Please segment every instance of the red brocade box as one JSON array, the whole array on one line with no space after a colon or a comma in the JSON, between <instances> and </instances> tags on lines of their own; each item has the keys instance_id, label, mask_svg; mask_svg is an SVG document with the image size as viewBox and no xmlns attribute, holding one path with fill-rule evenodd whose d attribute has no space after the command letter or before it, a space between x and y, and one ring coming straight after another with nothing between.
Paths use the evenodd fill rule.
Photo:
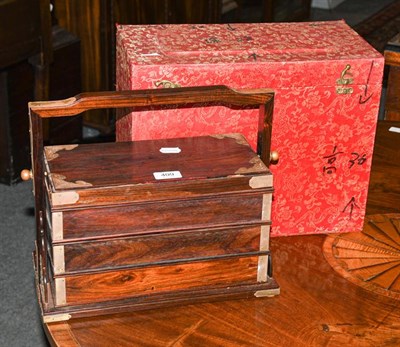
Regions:
<instances>
[{"instance_id":1,"label":"red brocade box","mask_svg":"<svg viewBox=\"0 0 400 347\"><path fill-rule=\"evenodd\" d=\"M272 216L272 236L353 231L361 230L364 218L381 89L384 58L346 24L342 21L326 22L242 24L117 26L117 89L121 90L211 85L226 85L232 88L271 88L275 91L274 112L271 148L279 153L279 163L272 167L275 189ZM117 141L123 141L191 136L232 132L243 133L252 146L256 147L258 113L253 110L241 110L205 105L201 108L166 109L132 113L117 120Z\"/></svg>"}]
</instances>

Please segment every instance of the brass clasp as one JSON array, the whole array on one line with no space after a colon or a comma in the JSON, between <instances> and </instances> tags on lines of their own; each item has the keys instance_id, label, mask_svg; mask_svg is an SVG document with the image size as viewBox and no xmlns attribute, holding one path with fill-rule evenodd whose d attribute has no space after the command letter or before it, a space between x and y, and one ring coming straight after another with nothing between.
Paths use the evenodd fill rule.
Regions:
<instances>
[{"instance_id":1,"label":"brass clasp","mask_svg":"<svg viewBox=\"0 0 400 347\"><path fill-rule=\"evenodd\" d=\"M180 88L181 86L180 84L176 83L166 80L162 80L154 83L157 88L159 87L166 88Z\"/></svg>"},{"instance_id":2,"label":"brass clasp","mask_svg":"<svg viewBox=\"0 0 400 347\"><path fill-rule=\"evenodd\" d=\"M352 73L348 71L351 69L351 65L347 64L341 73L340 77L336 82L338 86L336 88L336 93L339 94L352 94L353 92L353 88L351 87L344 87L353 83Z\"/></svg>"},{"instance_id":3,"label":"brass clasp","mask_svg":"<svg viewBox=\"0 0 400 347\"><path fill-rule=\"evenodd\" d=\"M346 85L351 84L353 83L353 79L354 78L348 77L353 75L348 71L351 69L351 65L349 64L348 63L341 73L340 78L335 82L339 85Z\"/></svg>"}]
</instances>

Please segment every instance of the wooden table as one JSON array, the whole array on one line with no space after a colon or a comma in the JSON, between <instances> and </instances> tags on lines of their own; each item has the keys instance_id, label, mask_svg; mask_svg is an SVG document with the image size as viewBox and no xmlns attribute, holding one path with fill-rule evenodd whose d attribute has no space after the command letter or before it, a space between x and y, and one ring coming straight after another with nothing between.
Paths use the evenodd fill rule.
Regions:
<instances>
[{"instance_id":1,"label":"wooden table","mask_svg":"<svg viewBox=\"0 0 400 347\"><path fill-rule=\"evenodd\" d=\"M385 102L385 120L395 120L400 121L400 33L390 40L385 48L384 55L385 59L385 63L388 67L389 72L388 75L387 88Z\"/></svg>"},{"instance_id":2,"label":"wooden table","mask_svg":"<svg viewBox=\"0 0 400 347\"><path fill-rule=\"evenodd\" d=\"M333 247L322 247L337 236L310 235L272 238L272 247L274 266L274 275L281 287L281 295L271 298L239 300L184 306L166 309L72 320L44 325L50 343L56 346L252 346L400 346L400 298L368 290L344 278L326 260L324 255L335 256ZM396 123L382 122L379 126L371 178L368 212L372 214L394 212L400 213L400 135L386 130Z\"/></svg>"}]
</instances>

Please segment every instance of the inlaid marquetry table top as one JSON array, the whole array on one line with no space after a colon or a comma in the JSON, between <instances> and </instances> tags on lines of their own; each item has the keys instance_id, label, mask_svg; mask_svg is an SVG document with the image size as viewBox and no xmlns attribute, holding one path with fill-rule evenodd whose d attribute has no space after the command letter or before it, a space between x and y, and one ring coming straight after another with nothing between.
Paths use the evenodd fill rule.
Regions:
<instances>
[{"instance_id":1,"label":"inlaid marquetry table top","mask_svg":"<svg viewBox=\"0 0 400 347\"><path fill-rule=\"evenodd\" d=\"M77 346L147 346L151 347L180 346L249 346L253 347L284 346L331 346L400 346L399 253L399 243L400 193L400 163L400 134L389 132L389 128L400 124L395 122L380 122L376 139L368 199L366 224L362 233L281 237L271 238L271 250L273 255L274 275L281 288L281 295L271 298L237 300L182 306L174 308L69 320L65 322L46 324L45 329L51 345L64 347Z\"/></svg>"},{"instance_id":2,"label":"inlaid marquetry table top","mask_svg":"<svg viewBox=\"0 0 400 347\"><path fill-rule=\"evenodd\" d=\"M328 236L323 247L324 255L329 264L342 276L351 282L356 284L367 290L393 298L400 300L400 214L377 214L379 215L367 216L365 220L365 225L361 233L348 233Z\"/></svg>"}]
</instances>

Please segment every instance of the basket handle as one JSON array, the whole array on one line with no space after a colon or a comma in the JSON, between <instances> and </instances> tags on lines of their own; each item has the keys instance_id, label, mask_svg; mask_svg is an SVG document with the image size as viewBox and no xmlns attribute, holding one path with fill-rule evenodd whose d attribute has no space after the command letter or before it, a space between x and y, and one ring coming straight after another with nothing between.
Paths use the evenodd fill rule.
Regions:
<instances>
[{"instance_id":1,"label":"basket handle","mask_svg":"<svg viewBox=\"0 0 400 347\"><path fill-rule=\"evenodd\" d=\"M257 145L257 152L268 167L270 163L270 148L272 125L273 99L275 94L269 89L246 89L236 90L223 86L206 86L204 87L191 87L124 91L98 92L78 94L74 97L62 100L31 102L29 104L32 171L30 177L43 176L43 164L41 158L43 151L43 138L42 119L47 118L75 116L92 109L116 108L131 108L139 110L148 109L155 106L170 105L177 107L181 105L212 104L228 106L247 107L251 106L259 109ZM35 181L34 189L39 188ZM24 178L29 177L25 173Z\"/></svg>"},{"instance_id":2,"label":"basket handle","mask_svg":"<svg viewBox=\"0 0 400 347\"><path fill-rule=\"evenodd\" d=\"M93 109L135 107L143 108L166 105L183 105L201 103L206 103L227 104L235 106L251 106L258 107L269 103L273 98L273 92L269 89L246 89L236 90L223 86L213 86L209 87L195 87L173 88L141 90L102 92L83 93L67 99L54 101L30 102L29 105L30 112L36 114L41 118L47 118L77 115L85 111Z\"/></svg>"},{"instance_id":3,"label":"basket handle","mask_svg":"<svg viewBox=\"0 0 400 347\"><path fill-rule=\"evenodd\" d=\"M119 108L133 108L133 111L148 109L155 106L162 106L200 105L209 104L240 107L253 107L259 109L257 145L257 152L268 167L270 163L270 149L273 103L274 93L269 89L242 89L236 90L223 86L206 86L204 87L192 87L157 89L125 91L97 92L79 94L74 97L62 100L30 102L29 107L31 126L31 136L32 166L38 160L43 149L42 119L46 118L76 116L86 111L94 109Z\"/></svg>"}]
</instances>

